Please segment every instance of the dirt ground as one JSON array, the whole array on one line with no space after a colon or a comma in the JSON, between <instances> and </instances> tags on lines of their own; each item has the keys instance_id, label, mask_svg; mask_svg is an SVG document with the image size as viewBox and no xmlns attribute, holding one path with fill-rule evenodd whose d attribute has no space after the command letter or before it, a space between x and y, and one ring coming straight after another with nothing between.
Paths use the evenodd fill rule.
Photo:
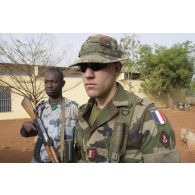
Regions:
<instances>
[{"instance_id":1,"label":"dirt ground","mask_svg":"<svg viewBox=\"0 0 195 195\"><path fill-rule=\"evenodd\" d=\"M195 106L191 106L190 111L174 111L170 109L161 109L170 121L172 126L175 131L176 137L176 148L179 150L182 162L191 162L189 163L195 162L195 148L194 146L189 148L188 149L182 140L181 142L181 131L182 129L186 129L191 130L194 134L195 132Z\"/></svg>"},{"instance_id":2,"label":"dirt ground","mask_svg":"<svg viewBox=\"0 0 195 195\"><path fill-rule=\"evenodd\" d=\"M20 136L20 129L23 123L24 119L20 119L22 120L0 120L0 162L6 163L10 162L11 163L17 163L22 162L20 163L30 162L33 154L34 142L34 138L24 138Z\"/></svg>"},{"instance_id":3,"label":"dirt ground","mask_svg":"<svg viewBox=\"0 0 195 195\"><path fill-rule=\"evenodd\" d=\"M20 129L24 120L25 119L20 119L22 120L0 120L0 162L3 163L26 163L31 161L33 153L34 143L34 138L24 138L20 136ZM181 161L184 162L195 162L195 146L193 150L193 148L187 148L185 144L181 141L180 134L182 128L188 129L195 133L195 106L190 108L190 111L174 111L170 109L161 109L170 121L175 131L176 135L176 147L179 151L181 156Z\"/></svg>"}]
</instances>

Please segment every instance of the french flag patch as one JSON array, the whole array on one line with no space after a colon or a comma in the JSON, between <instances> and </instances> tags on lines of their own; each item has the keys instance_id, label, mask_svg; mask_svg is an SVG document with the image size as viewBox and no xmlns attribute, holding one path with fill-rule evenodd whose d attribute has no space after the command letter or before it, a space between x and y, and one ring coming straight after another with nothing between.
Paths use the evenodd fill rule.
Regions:
<instances>
[{"instance_id":1,"label":"french flag patch","mask_svg":"<svg viewBox=\"0 0 195 195\"><path fill-rule=\"evenodd\" d=\"M166 118L164 114L163 115L162 111L155 109L157 110L152 110L151 113L152 117L156 124L161 125L167 124L166 123Z\"/></svg>"}]
</instances>

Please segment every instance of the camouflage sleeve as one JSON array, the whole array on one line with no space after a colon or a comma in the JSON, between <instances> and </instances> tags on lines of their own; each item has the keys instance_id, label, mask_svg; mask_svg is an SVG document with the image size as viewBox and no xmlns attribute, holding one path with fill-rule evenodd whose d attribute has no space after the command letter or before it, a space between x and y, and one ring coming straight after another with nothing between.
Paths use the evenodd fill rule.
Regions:
<instances>
[{"instance_id":1,"label":"camouflage sleeve","mask_svg":"<svg viewBox=\"0 0 195 195\"><path fill-rule=\"evenodd\" d=\"M74 116L73 119L74 117L77 121L78 117L78 110L79 112L78 106L79 108L78 104L77 104L74 102L72 102L73 116Z\"/></svg>"},{"instance_id":2,"label":"camouflage sleeve","mask_svg":"<svg viewBox=\"0 0 195 195\"><path fill-rule=\"evenodd\" d=\"M139 102L135 109L134 114L132 120L131 128L129 132L126 153L125 158L125 162L179 162L179 155L175 148L175 135L174 131L171 126L170 122L168 120L161 111L156 108L154 104L152 104L145 100L141 101L143 102Z\"/></svg>"},{"instance_id":3,"label":"camouflage sleeve","mask_svg":"<svg viewBox=\"0 0 195 195\"><path fill-rule=\"evenodd\" d=\"M75 129L74 138L74 162L81 163L86 161L82 160L82 156L84 159L84 154L82 146L83 135L83 131L81 127L80 128L79 120L77 120ZM79 111L78 115L78 117L80 113L81 114ZM81 109L80 107L79 109Z\"/></svg>"},{"instance_id":4,"label":"camouflage sleeve","mask_svg":"<svg viewBox=\"0 0 195 195\"><path fill-rule=\"evenodd\" d=\"M140 131L142 132L141 141L141 145L140 149L143 155L143 161L146 162L179 162L179 155L177 151L175 149L175 134L173 129L169 121L166 117L160 110L156 108L154 104L150 104L146 109L143 115L143 122L140 127Z\"/></svg>"}]
</instances>

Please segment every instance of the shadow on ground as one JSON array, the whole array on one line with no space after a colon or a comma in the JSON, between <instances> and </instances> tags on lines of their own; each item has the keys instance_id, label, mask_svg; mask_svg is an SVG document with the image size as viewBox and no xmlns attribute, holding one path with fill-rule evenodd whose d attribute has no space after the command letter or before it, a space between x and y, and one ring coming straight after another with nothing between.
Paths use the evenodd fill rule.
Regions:
<instances>
[{"instance_id":1,"label":"shadow on ground","mask_svg":"<svg viewBox=\"0 0 195 195\"><path fill-rule=\"evenodd\" d=\"M32 151L28 151L28 150L26 151L14 150L6 148L1 150L0 151L0 162L7 163L29 163L31 161L32 157Z\"/></svg>"}]
</instances>

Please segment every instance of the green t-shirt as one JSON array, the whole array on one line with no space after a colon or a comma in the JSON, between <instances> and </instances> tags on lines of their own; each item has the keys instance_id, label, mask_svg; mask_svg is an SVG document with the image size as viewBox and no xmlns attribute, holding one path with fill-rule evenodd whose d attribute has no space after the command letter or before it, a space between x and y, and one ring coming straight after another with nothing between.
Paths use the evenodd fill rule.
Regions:
<instances>
[{"instance_id":1,"label":"green t-shirt","mask_svg":"<svg viewBox=\"0 0 195 195\"><path fill-rule=\"evenodd\" d=\"M50 103L52 111L56 109L58 105L58 103Z\"/></svg>"},{"instance_id":2,"label":"green t-shirt","mask_svg":"<svg viewBox=\"0 0 195 195\"><path fill-rule=\"evenodd\" d=\"M97 118L101 110L96 104L95 102L91 110L91 113L89 118L89 122L88 120L90 126L92 126L95 121Z\"/></svg>"}]
</instances>

